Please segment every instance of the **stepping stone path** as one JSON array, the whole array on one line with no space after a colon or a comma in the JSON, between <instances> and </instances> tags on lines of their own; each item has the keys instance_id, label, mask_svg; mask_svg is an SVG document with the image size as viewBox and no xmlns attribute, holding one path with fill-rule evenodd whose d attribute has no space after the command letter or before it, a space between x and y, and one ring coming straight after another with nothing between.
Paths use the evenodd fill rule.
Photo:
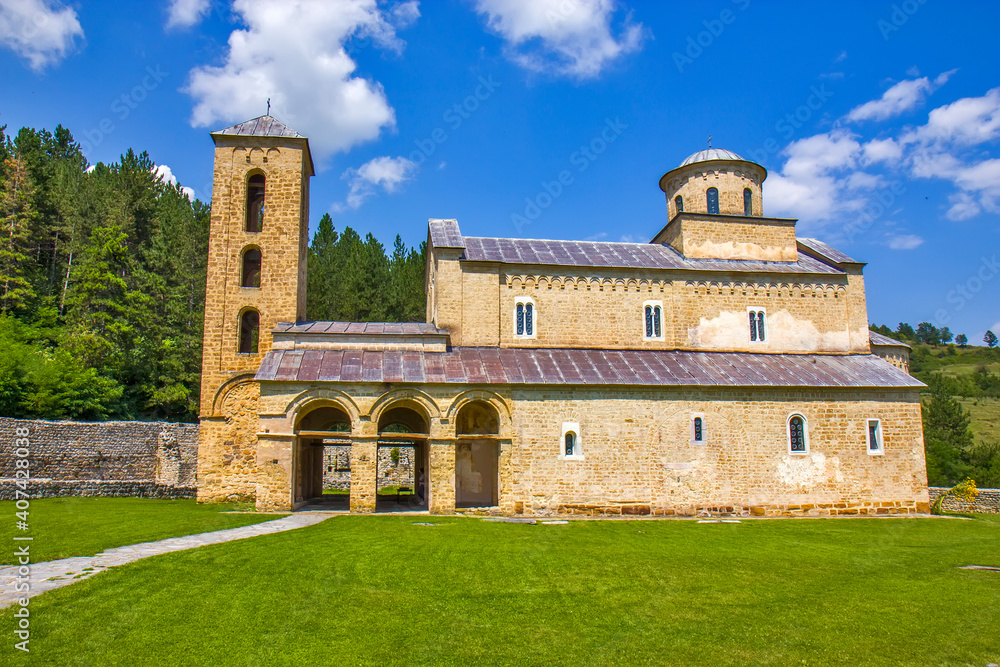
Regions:
<instances>
[{"instance_id":1,"label":"stepping stone path","mask_svg":"<svg viewBox=\"0 0 1000 667\"><path fill-rule=\"evenodd\" d=\"M0 567L0 609L9 606L22 597L30 598L92 576L109 568L127 564L147 557L209 545L287 531L316 524L334 516L325 512L300 512L276 520L235 528L113 548L92 557L75 557L30 565L30 592L15 592L14 583L18 576L19 566Z\"/></svg>"}]
</instances>

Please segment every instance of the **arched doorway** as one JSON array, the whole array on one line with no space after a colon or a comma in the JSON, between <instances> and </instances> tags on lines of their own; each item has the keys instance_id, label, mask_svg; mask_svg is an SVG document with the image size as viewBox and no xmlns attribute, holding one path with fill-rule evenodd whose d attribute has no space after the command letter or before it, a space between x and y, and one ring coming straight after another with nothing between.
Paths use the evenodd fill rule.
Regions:
<instances>
[{"instance_id":1,"label":"arched doorway","mask_svg":"<svg viewBox=\"0 0 1000 667\"><path fill-rule=\"evenodd\" d=\"M350 481L351 421L349 415L339 407L323 406L309 411L300 418L296 426L295 475L293 486L293 505L322 499L333 505L349 504Z\"/></svg>"},{"instance_id":2,"label":"arched doorway","mask_svg":"<svg viewBox=\"0 0 1000 667\"><path fill-rule=\"evenodd\" d=\"M391 511L427 507L430 483L429 474L429 451L427 445L429 430L429 419L421 406L414 402L407 401L393 405L381 413L378 424L378 435L376 458L376 511Z\"/></svg>"},{"instance_id":3,"label":"arched doorway","mask_svg":"<svg viewBox=\"0 0 1000 667\"><path fill-rule=\"evenodd\" d=\"M499 473L499 443L500 421L496 409L486 401L477 400L468 403L459 409L456 421L456 443L455 478L456 508L494 507L498 505Z\"/></svg>"}]
</instances>

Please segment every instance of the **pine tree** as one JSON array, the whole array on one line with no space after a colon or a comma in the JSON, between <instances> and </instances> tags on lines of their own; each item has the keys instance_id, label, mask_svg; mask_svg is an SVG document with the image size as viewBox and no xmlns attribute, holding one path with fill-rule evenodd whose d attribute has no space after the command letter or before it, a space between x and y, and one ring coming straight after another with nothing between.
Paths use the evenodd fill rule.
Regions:
<instances>
[{"instance_id":1,"label":"pine tree","mask_svg":"<svg viewBox=\"0 0 1000 667\"><path fill-rule=\"evenodd\" d=\"M973 473L973 468L966 460L973 441L972 433L969 428L971 420L969 413L947 391L944 382L932 382L932 395L923 412L923 426L927 467L928 483L933 486L952 486Z\"/></svg>"},{"instance_id":2,"label":"pine tree","mask_svg":"<svg viewBox=\"0 0 1000 667\"><path fill-rule=\"evenodd\" d=\"M5 177L0 192L0 258L0 311L5 313L25 308L37 295L30 279L33 259L31 255L32 233L37 215L33 204L34 188L32 180L20 155L7 157L4 164Z\"/></svg>"}]
</instances>

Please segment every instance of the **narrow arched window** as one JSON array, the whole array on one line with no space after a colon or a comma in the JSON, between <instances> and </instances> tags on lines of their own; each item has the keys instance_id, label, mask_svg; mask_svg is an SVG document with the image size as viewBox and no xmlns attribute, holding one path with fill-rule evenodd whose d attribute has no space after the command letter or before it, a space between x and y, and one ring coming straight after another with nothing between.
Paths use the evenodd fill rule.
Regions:
<instances>
[{"instance_id":1,"label":"narrow arched window","mask_svg":"<svg viewBox=\"0 0 1000 667\"><path fill-rule=\"evenodd\" d=\"M766 314L764 309L748 309L749 332L750 342L766 342Z\"/></svg>"},{"instance_id":2,"label":"narrow arched window","mask_svg":"<svg viewBox=\"0 0 1000 667\"><path fill-rule=\"evenodd\" d=\"M744 216L752 216L752 192L749 188L745 188L743 192L744 206Z\"/></svg>"},{"instance_id":3,"label":"narrow arched window","mask_svg":"<svg viewBox=\"0 0 1000 667\"><path fill-rule=\"evenodd\" d=\"M265 186L265 177L261 174L255 174L248 179L246 210L246 232L260 232L262 229L264 218Z\"/></svg>"},{"instance_id":4,"label":"narrow arched window","mask_svg":"<svg viewBox=\"0 0 1000 667\"><path fill-rule=\"evenodd\" d=\"M679 195L675 197L675 204L677 213L683 212L684 208L683 207L683 197Z\"/></svg>"},{"instance_id":5,"label":"narrow arched window","mask_svg":"<svg viewBox=\"0 0 1000 667\"><path fill-rule=\"evenodd\" d=\"M805 419L800 415L793 415L788 422L789 451L793 453L807 453L807 437Z\"/></svg>"},{"instance_id":6,"label":"narrow arched window","mask_svg":"<svg viewBox=\"0 0 1000 667\"><path fill-rule=\"evenodd\" d=\"M701 416L696 416L693 418L692 429L692 439L695 444L702 444L704 441L704 418Z\"/></svg>"},{"instance_id":7,"label":"narrow arched window","mask_svg":"<svg viewBox=\"0 0 1000 667\"><path fill-rule=\"evenodd\" d=\"M241 287L258 288L260 287L262 257L260 249L250 248L243 252L242 266Z\"/></svg>"},{"instance_id":8,"label":"narrow arched window","mask_svg":"<svg viewBox=\"0 0 1000 667\"><path fill-rule=\"evenodd\" d=\"M239 330L239 352L246 354L253 354L258 352L260 319L259 314L255 309L247 309L240 315Z\"/></svg>"},{"instance_id":9,"label":"narrow arched window","mask_svg":"<svg viewBox=\"0 0 1000 667\"><path fill-rule=\"evenodd\" d=\"M565 456L574 456L576 452L576 440L575 433L570 431L566 433L564 438L565 450Z\"/></svg>"},{"instance_id":10,"label":"narrow arched window","mask_svg":"<svg viewBox=\"0 0 1000 667\"><path fill-rule=\"evenodd\" d=\"M514 332L517 337L529 338L534 337L535 321L534 305L531 297L517 297L515 301L514 320Z\"/></svg>"},{"instance_id":11,"label":"narrow arched window","mask_svg":"<svg viewBox=\"0 0 1000 667\"><path fill-rule=\"evenodd\" d=\"M707 198L707 209L709 214L719 214L719 194L717 189L713 187L708 189L706 194Z\"/></svg>"},{"instance_id":12,"label":"narrow arched window","mask_svg":"<svg viewBox=\"0 0 1000 667\"><path fill-rule=\"evenodd\" d=\"M648 301L643 304L644 328L644 339L649 340L663 340L662 323L662 301Z\"/></svg>"}]
</instances>

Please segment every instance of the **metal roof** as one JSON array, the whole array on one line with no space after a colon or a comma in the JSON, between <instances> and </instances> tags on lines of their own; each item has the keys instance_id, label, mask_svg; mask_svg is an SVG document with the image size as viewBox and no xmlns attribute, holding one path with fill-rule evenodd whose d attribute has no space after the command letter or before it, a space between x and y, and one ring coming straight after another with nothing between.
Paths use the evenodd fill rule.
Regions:
<instances>
[{"instance_id":1,"label":"metal roof","mask_svg":"<svg viewBox=\"0 0 1000 667\"><path fill-rule=\"evenodd\" d=\"M870 338L870 342L872 345L887 346L893 346L911 348L911 346L903 342L894 339L874 331L869 331Z\"/></svg>"},{"instance_id":2,"label":"metal roof","mask_svg":"<svg viewBox=\"0 0 1000 667\"><path fill-rule=\"evenodd\" d=\"M464 248L465 244L456 219L429 219L429 234L432 247L455 248Z\"/></svg>"},{"instance_id":3,"label":"metal roof","mask_svg":"<svg viewBox=\"0 0 1000 667\"><path fill-rule=\"evenodd\" d=\"M801 355L639 350L607 350L456 347L447 352L346 350L272 350L265 357L256 375L256 380L291 382L344 382L530 385L542 384L573 385L782 387L830 387L917 388L924 384L874 355Z\"/></svg>"},{"instance_id":4,"label":"metal roof","mask_svg":"<svg viewBox=\"0 0 1000 667\"><path fill-rule=\"evenodd\" d=\"M719 272L805 274L843 274L842 270L804 254L795 262L685 258L671 246L648 243L624 243L471 237L462 237L465 249L464 260L512 264L534 264L587 267L659 269L671 269Z\"/></svg>"},{"instance_id":5,"label":"metal roof","mask_svg":"<svg viewBox=\"0 0 1000 667\"><path fill-rule=\"evenodd\" d=\"M406 335L429 334L440 334L449 335L447 330L439 329L430 323L397 323L375 322L341 322L320 321L316 322L305 322L296 324L285 322L279 322L272 331L278 333L329 334Z\"/></svg>"},{"instance_id":6,"label":"metal roof","mask_svg":"<svg viewBox=\"0 0 1000 667\"><path fill-rule=\"evenodd\" d=\"M710 148L695 153L689 156L682 162L680 166L684 166L695 163L713 160L734 160L747 161L743 158L734 152L725 149L715 148Z\"/></svg>"},{"instance_id":7,"label":"metal roof","mask_svg":"<svg viewBox=\"0 0 1000 667\"><path fill-rule=\"evenodd\" d=\"M242 122L212 133L222 135L268 136L272 137L307 138L270 115L264 115L259 117Z\"/></svg>"},{"instance_id":8,"label":"metal roof","mask_svg":"<svg viewBox=\"0 0 1000 667\"><path fill-rule=\"evenodd\" d=\"M840 251L817 239L809 238L796 238L798 244L806 249L830 261L835 264L841 264L848 263L859 264L861 263Z\"/></svg>"}]
</instances>

